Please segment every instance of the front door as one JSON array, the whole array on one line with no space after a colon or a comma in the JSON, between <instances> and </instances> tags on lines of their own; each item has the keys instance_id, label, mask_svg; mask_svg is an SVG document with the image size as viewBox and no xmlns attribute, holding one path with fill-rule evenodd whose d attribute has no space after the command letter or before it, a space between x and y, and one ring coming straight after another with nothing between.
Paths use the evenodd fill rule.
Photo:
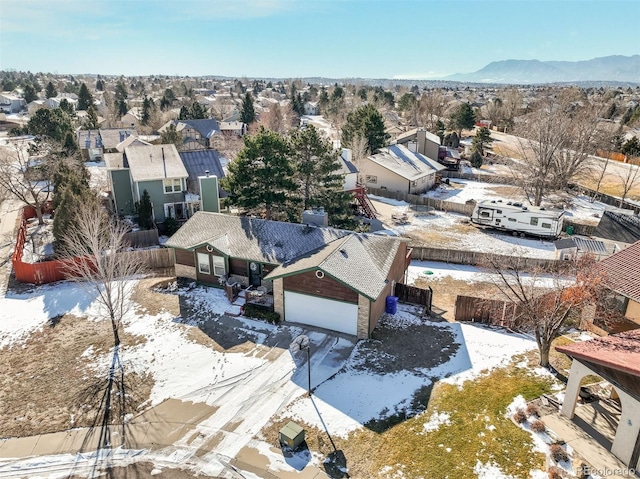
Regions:
<instances>
[{"instance_id":1,"label":"front door","mask_svg":"<svg viewBox=\"0 0 640 479\"><path fill-rule=\"evenodd\" d=\"M257 287L261 285L261 263L251 262L249 264L249 282L251 286Z\"/></svg>"}]
</instances>

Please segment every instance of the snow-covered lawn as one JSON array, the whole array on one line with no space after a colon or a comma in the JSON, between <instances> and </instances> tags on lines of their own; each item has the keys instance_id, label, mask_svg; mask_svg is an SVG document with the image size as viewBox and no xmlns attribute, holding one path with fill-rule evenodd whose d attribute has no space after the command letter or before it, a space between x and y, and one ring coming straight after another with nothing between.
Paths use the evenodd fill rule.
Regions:
<instances>
[{"instance_id":1,"label":"snow-covered lawn","mask_svg":"<svg viewBox=\"0 0 640 479\"><path fill-rule=\"evenodd\" d=\"M492 283L499 282L500 279L498 275L487 270L475 266L452 264L429 261L425 261L413 260L409 266L407 280L409 284L414 284L418 278L426 278L430 280L437 280L445 278L451 278L469 283L487 282ZM571 284L575 280L572 278L558 278L554 275L546 274L533 275L524 273L520 275L524 284L533 284L538 287L543 288L552 288L559 285Z\"/></svg>"},{"instance_id":2,"label":"snow-covered lawn","mask_svg":"<svg viewBox=\"0 0 640 479\"><path fill-rule=\"evenodd\" d=\"M509 234L475 227L469 223L469 218L462 214L434 211L428 214L415 214L407 202L379 197L373 197L375 206L379 210L385 211L385 206L378 208L378 204L389 205L393 207L388 215L399 213L405 213L409 216L410 224L402 225L393 225L392 229L401 235L415 238L416 242L435 247L517 256L544 259L555 259L555 249L553 242L540 239L515 237Z\"/></svg>"},{"instance_id":3,"label":"snow-covered lawn","mask_svg":"<svg viewBox=\"0 0 640 479\"><path fill-rule=\"evenodd\" d=\"M526 204L528 200L520 188L513 185L490 183L461 179L450 179L449 185L443 183L423 196L463 204L470 200L479 201L489 199L501 199L507 201L519 201ZM584 223L597 224L605 209L610 207L600 202L591 202L587 196L581 195L564 194L562 195L554 194L547 197L543 203L551 206L560 204L565 210L565 218Z\"/></svg>"}]
</instances>

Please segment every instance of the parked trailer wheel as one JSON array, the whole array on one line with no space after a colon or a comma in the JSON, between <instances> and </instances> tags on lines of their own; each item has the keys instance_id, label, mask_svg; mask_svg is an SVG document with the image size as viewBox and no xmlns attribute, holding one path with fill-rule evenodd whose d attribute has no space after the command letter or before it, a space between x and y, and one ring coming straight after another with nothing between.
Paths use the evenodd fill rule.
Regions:
<instances>
[{"instance_id":1,"label":"parked trailer wheel","mask_svg":"<svg viewBox=\"0 0 640 479\"><path fill-rule=\"evenodd\" d=\"M523 238L525 237L525 233L520 233L520 237Z\"/></svg>"}]
</instances>

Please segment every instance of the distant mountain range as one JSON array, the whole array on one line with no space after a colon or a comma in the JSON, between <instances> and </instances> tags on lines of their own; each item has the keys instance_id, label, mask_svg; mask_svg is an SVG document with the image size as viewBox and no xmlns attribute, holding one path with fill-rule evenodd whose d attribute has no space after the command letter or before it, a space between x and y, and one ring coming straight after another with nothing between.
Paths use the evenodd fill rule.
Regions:
<instances>
[{"instance_id":1,"label":"distant mountain range","mask_svg":"<svg viewBox=\"0 0 640 479\"><path fill-rule=\"evenodd\" d=\"M575 62L565 61L509 60L493 62L473 73L458 73L442 78L441 80L461 82L511 84L529 84L575 82L621 82L640 83L640 55L627 56L616 55Z\"/></svg>"}]
</instances>

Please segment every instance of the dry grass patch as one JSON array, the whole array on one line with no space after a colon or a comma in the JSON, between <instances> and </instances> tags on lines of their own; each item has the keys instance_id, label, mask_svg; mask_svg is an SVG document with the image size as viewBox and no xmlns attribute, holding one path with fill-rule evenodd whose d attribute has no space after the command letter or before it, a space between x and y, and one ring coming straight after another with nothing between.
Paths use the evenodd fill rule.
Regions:
<instances>
[{"instance_id":1,"label":"dry grass patch","mask_svg":"<svg viewBox=\"0 0 640 479\"><path fill-rule=\"evenodd\" d=\"M431 287L433 290L433 306L444 311L442 317L450 321L454 321L454 312L457 295L482 297L488 299L500 298L494 284L487 282L480 282L468 283L465 281L447 277L436 279L431 279L427 276L423 276L415 281L415 285L422 288Z\"/></svg>"},{"instance_id":2,"label":"dry grass patch","mask_svg":"<svg viewBox=\"0 0 640 479\"><path fill-rule=\"evenodd\" d=\"M110 352L113 340L110 323L91 321L67 314L44 326L42 330L32 334L26 342L0 350L0 362L3 366L3 373L0 377L0 430L3 437L22 436L53 432L92 424L100 399L100 385L106 385L107 364L104 371L96 371L92 366L95 356L102 357ZM125 380L129 396L129 407L135 408L148 398L153 382L151 377L127 372ZM121 340L125 347L141 343L145 338L121 332ZM83 355L91 347L92 354Z\"/></svg>"},{"instance_id":3,"label":"dry grass patch","mask_svg":"<svg viewBox=\"0 0 640 479\"><path fill-rule=\"evenodd\" d=\"M544 455L533 452L530 434L517 427L505 414L507 407L517 395L521 394L528 400L550 391L550 381L511 365L482 377L465 383L463 387L440 383L436 384L431 395L426 412L380 433L365 428L355 431L346 439L328 436L326 432L304 424L309 449L326 457L334 451L331 438L337 450L343 452L351 477L399 477L395 471L402 471L405 478L432 477L436 478L453 477L458 479L477 478L474 468L477 462L494 463L507 475L515 477L528 477L531 469L544 469ZM261 438L277 445L277 432L290 419L280 419L261 430ZM425 432L424 425L434 412L449 414L449 424L443 424L435 431Z\"/></svg>"},{"instance_id":4,"label":"dry grass patch","mask_svg":"<svg viewBox=\"0 0 640 479\"><path fill-rule=\"evenodd\" d=\"M175 278L147 278L140 281L133 292L131 299L136 303L138 312L152 315L156 315L166 311L175 316L180 316L179 295L166 294L156 291L155 288L160 288L165 287L170 283L175 281Z\"/></svg>"}]
</instances>

